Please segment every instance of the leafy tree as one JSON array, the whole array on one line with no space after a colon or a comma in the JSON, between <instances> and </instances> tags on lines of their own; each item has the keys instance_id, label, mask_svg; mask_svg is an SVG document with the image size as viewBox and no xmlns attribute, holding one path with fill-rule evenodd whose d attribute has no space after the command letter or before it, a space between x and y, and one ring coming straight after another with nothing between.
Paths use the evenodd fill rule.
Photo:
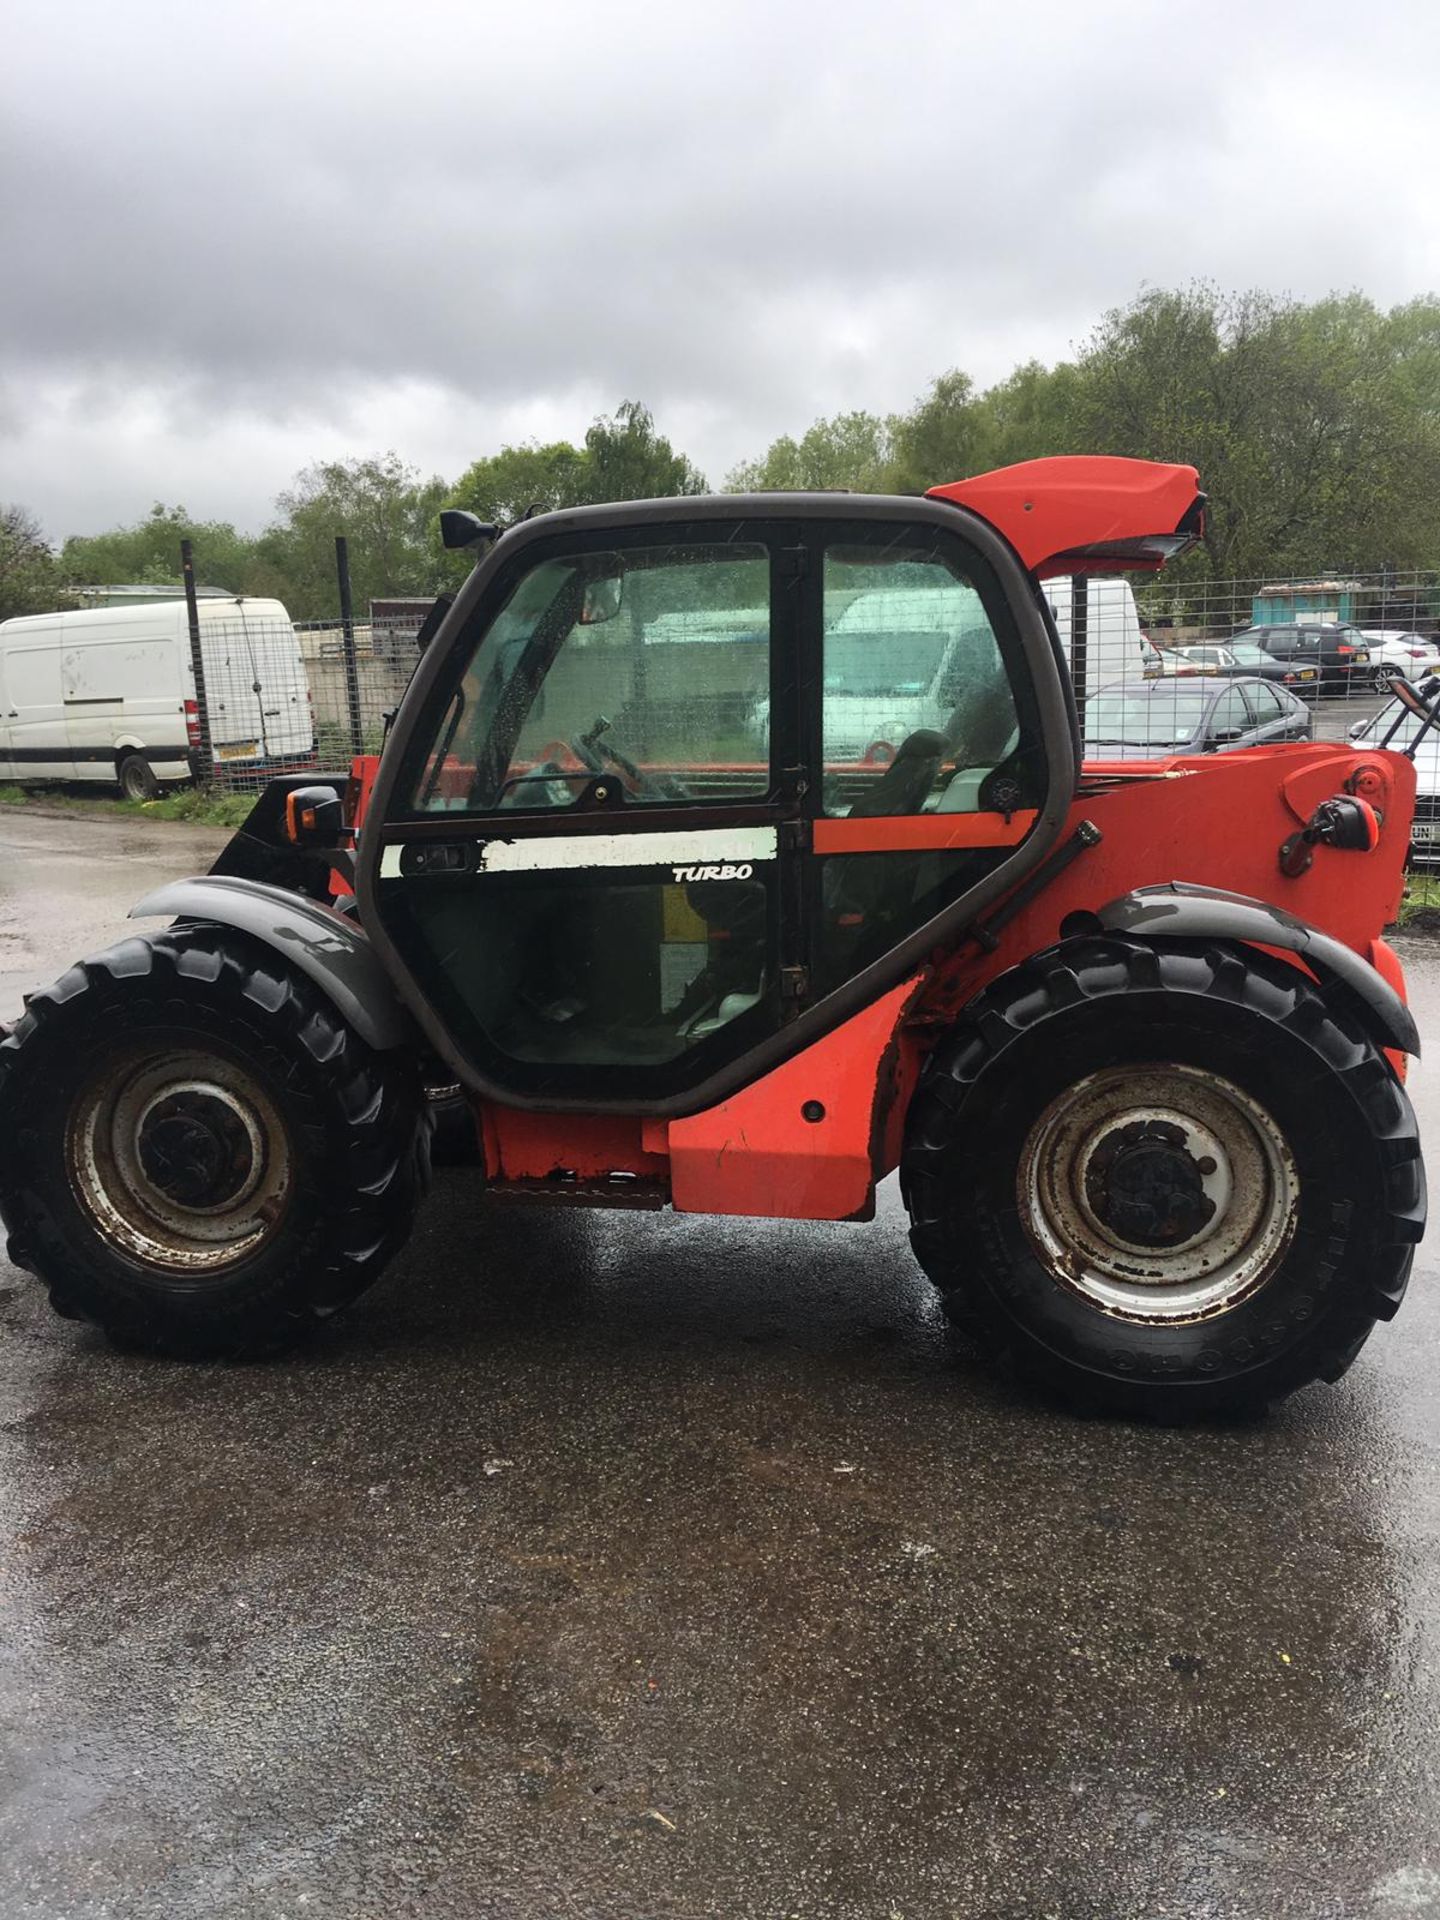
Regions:
<instances>
[{"instance_id":1,"label":"leafy tree","mask_svg":"<svg viewBox=\"0 0 1440 1920\"><path fill-rule=\"evenodd\" d=\"M706 491L705 477L655 429L652 413L641 402L623 401L612 418L598 417L585 435L585 470L586 498L593 503L702 494Z\"/></svg>"},{"instance_id":2,"label":"leafy tree","mask_svg":"<svg viewBox=\"0 0 1440 1920\"><path fill-rule=\"evenodd\" d=\"M287 604L293 615L304 618L334 618L338 611L335 537L347 537L353 598L358 612L373 598L433 592L436 568L431 532L447 489L440 478L425 479L394 452L383 455L320 463L302 470L276 501L282 518L256 542L257 557L277 580L288 581Z\"/></svg>"},{"instance_id":3,"label":"leafy tree","mask_svg":"<svg viewBox=\"0 0 1440 1920\"><path fill-rule=\"evenodd\" d=\"M857 491L886 491L890 486L894 460L893 423L868 412L852 411L815 422L798 441L787 435L776 440L760 460L739 465L728 477L727 488L732 491L851 489Z\"/></svg>"},{"instance_id":4,"label":"leafy tree","mask_svg":"<svg viewBox=\"0 0 1440 1920\"><path fill-rule=\"evenodd\" d=\"M0 619L54 610L65 604L60 575L54 555L33 515L19 504L0 504Z\"/></svg>"},{"instance_id":5,"label":"leafy tree","mask_svg":"<svg viewBox=\"0 0 1440 1920\"><path fill-rule=\"evenodd\" d=\"M895 423L896 483L901 489L918 491L983 470L983 433L973 382L966 373L954 368L937 378L928 394Z\"/></svg>"},{"instance_id":6,"label":"leafy tree","mask_svg":"<svg viewBox=\"0 0 1440 1920\"><path fill-rule=\"evenodd\" d=\"M583 503L589 496L586 455L567 441L543 446L505 446L498 453L477 459L452 487L445 504L474 512L484 521L508 527L535 507L545 511Z\"/></svg>"},{"instance_id":7,"label":"leafy tree","mask_svg":"<svg viewBox=\"0 0 1440 1920\"><path fill-rule=\"evenodd\" d=\"M1432 385L1433 334L1424 315L1387 319L1359 294L1303 305L1255 292L1231 298L1203 286L1180 292L1153 291L1105 320L1080 357L1078 411L1086 444L1141 457L1186 461L1198 467L1210 499L1204 553L1212 574L1237 578L1338 566L1374 569L1388 563L1417 564L1434 554L1440 531L1440 438L1436 413L1414 405L1416 385Z\"/></svg>"},{"instance_id":8,"label":"leafy tree","mask_svg":"<svg viewBox=\"0 0 1440 1920\"><path fill-rule=\"evenodd\" d=\"M480 519L506 528L533 510L550 511L565 507L631 499L693 494L705 491L704 477L655 430L652 414L641 403L624 401L613 416L596 418L580 448L564 441L543 445L507 446L474 462L452 487L444 504L473 511ZM471 564L470 555L443 555L436 536L437 567L452 583L463 577Z\"/></svg>"},{"instance_id":9,"label":"leafy tree","mask_svg":"<svg viewBox=\"0 0 1440 1920\"><path fill-rule=\"evenodd\" d=\"M156 503L146 517L132 526L89 537L72 536L64 542L60 563L66 580L75 585L149 584L179 587L181 580L180 541L189 537L194 547L197 578L204 585L224 587L236 592L255 591L252 574L256 558L255 543L226 522L195 522L183 507Z\"/></svg>"}]
</instances>

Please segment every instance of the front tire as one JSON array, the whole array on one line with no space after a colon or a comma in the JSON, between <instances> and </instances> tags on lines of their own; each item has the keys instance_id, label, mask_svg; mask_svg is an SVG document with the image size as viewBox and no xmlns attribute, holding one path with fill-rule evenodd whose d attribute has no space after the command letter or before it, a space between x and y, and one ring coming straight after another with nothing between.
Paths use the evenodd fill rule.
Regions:
<instances>
[{"instance_id":1,"label":"front tire","mask_svg":"<svg viewBox=\"0 0 1440 1920\"><path fill-rule=\"evenodd\" d=\"M1424 1222L1425 1186L1415 1119L1402 1087L1366 1033L1295 968L1250 949L1087 937L1050 949L989 988L931 1060L911 1110L903 1172L914 1249L954 1321L992 1355L1077 1405L1174 1421L1254 1411L1312 1381L1339 1379L1378 1319L1397 1311Z\"/></svg>"},{"instance_id":2,"label":"front tire","mask_svg":"<svg viewBox=\"0 0 1440 1920\"><path fill-rule=\"evenodd\" d=\"M125 942L74 967L31 1003L0 1051L0 1208L12 1259L45 1281L57 1312L91 1319L123 1344L189 1357L229 1357L273 1351L291 1344L370 1285L405 1239L428 1173L428 1137L413 1060L368 1049L316 988L263 946L224 929L195 925Z\"/></svg>"}]
</instances>

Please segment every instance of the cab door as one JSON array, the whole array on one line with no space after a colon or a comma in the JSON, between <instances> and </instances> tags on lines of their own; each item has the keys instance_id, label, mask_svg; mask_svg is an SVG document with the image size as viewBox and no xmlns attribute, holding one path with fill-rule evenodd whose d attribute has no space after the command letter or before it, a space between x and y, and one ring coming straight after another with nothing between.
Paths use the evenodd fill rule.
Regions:
<instances>
[{"instance_id":1,"label":"cab door","mask_svg":"<svg viewBox=\"0 0 1440 1920\"><path fill-rule=\"evenodd\" d=\"M797 858L802 785L796 773L793 539L779 523L722 521L534 543L492 585L414 730L376 861L377 921L466 1064L519 1097L606 1104L671 1096L767 1041L786 1021L801 937L795 914L800 889L781 876Z\"/></svg>"},{"instance_id":2,"label":"cab door","mask_svg":"<svg viewBox=\"0 0 1440 1920\"><path fill-rule=\"evenodd\" d=\"M847 517L831 495L763 499L649 505L562 516L517 528L476 571L405 697L365 823L356 877L363 921L434 1046L478 1091L509 1104L662 1115L694 1111L755 1078L894 984L1043 857L1068 812L1077 760L1056 635L1032 580L983 521L948 504L871 500Z\"/></svg>"}]
</instances>

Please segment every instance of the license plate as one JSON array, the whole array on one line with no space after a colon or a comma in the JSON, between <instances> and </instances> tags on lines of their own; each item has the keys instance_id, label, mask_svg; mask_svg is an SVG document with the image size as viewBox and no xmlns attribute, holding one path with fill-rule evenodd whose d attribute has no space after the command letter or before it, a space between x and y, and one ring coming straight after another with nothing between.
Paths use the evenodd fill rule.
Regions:
<instances>
[{"instance_id":1,"label":"license plate","mask_svg":"<svg viewBox=\"0 0 1440 1920\"><path fill-rule=\"evenodd\" d=\"M259 742L253 740L219 745L216 751L219 760L232 760L256 757L259 750Z\"/></svg>"},{"instance_id":2,"label":"license plate","mask_svg":"<svg viewBox=\"0 0 1440 1920\"><path fill-rule=\"evenodd\" d=\"M1440 838L1440 822L1434 821L1416 821L1412 823L1412 841L1433 842Z\"/></svg>"},{"instance_id":3,"label":"license plate","mask_svg":"<svg viewBox=\"0 0 1440 1920\"><path fill-rule=\"evenodd\" d=\"M1295 677L1302 681L1306 681L1313 680L1316 676L1315 669L1300 669Z\"/></svg>"}]
</instances>

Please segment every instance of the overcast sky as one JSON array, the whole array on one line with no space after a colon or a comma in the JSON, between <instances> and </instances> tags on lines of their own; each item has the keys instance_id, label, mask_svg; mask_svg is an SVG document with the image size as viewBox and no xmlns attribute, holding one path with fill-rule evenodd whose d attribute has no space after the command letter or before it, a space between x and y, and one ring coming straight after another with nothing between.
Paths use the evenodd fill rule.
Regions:
<instances>
[{"instance_id":1,"label":"overcast sky","mask_svg":"<svg viewBox=\"0 0 1440 1920\"><path fill-rule=\"evenodd\" d=\"M905 406L952 364L988 383L1025 357L1060 357L1144 284L1260 285L1306 297L1357 286L1388 305L1440 287L1440 7L1435 0L1210 0L1202 7L1117 0L764 0L505 0L225 0L6 0L0 50L0 496L34 508L53 539L135 519L156 499L257 529L297 467L315 459L390 449L447 478L508 440L580 436L595 414L637 397L717 485L735 461L835 410Z\"/></svg>"}]
</instances>

